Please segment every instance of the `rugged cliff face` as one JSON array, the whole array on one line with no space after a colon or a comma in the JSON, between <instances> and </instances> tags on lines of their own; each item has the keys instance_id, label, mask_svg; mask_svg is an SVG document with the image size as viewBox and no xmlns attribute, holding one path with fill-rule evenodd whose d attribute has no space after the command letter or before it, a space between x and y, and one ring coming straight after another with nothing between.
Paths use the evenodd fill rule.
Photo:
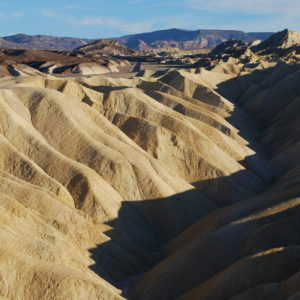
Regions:
<instances>
[{"instance_id":1,"label":"rugged cliff face","mask_svg":"<svg viewBox=\"0 0 300 300\"><path fill-rule=\"evenodd\" d=\"M242 40L246 42L251 42L255 40L265 40L273 34L271 33L246 33L241 31L229 30L194 30L196 31L177 29L168 29L147 33L135 34L122 37L117 39L120 43L137 50L144 50L174 47L181 49L213 48L224 41L231 40Z\"/></svg>"},{"instance_id":2,"label":"rugged cliff face","mask_svg":"<svg viewBox=\"0 0 300 300\"><path fill-rule=\"evenodd\" d=\"M227 50L210 57L211 63L206 67L175 69L160 71L143 70L129 79L100 76L84 77L24 76L0 78L0 296L9 299L140 299L296 299L299 294L299 227L300 176L299 153L300 64L297 54L285 60L248 51L248 46L237 43L232 51ZM245 50L231 56L239 46Z\"/></svg>"},{"instance_id":3,"label":"rugged cliff face","mask_svg":"<svg viewBox=\"0 0 300 300\"><path fill-rule=\"evenodd\" d=\"M112 40L107 40L101 39L94 42L84 46L75 49L75 50L71 53L76 55L76 53L84 55L93 56L97 55L116 56L124 56L137 55L140 53L137 51L129 48L125 46L118 43L118 41Z\"/></svg>"}]
</instances>

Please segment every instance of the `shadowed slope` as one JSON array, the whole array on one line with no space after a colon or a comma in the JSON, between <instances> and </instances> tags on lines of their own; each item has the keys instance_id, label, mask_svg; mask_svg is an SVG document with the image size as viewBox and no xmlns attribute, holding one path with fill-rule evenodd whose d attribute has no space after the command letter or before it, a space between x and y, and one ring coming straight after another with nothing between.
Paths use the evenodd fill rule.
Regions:
<instances>
[{"instance_id":1,"label":"shadowed slope","mask_svg":"<svg viewBox=\"0 0 300 300\"><path fill-rule=\"evenodd\" d=\"M298 278L296 273L299 269L299 259L297 255L299 242L297 220L299 213L298 205L300 192L299 186L299 164L296 160L297 155L297 131L295 127L296 117L291 108L297 107L299 96L295 82L287 80L296 76L299 69L298 65L290 66L280 66L274 68L266 81L259 81L264 71L231 79L218 84L218 93L226 92L234 86L245 87L236 95L236 103L247 103L242 107L255 118L259 115L260 111L269 117L262 118L261 143L269 148L269 154L273 167L273 182L270 187L265 186L266 191L257 196L215 211L199 221L166 245L165 252L166 258L133 285L132 298L155 299L159 296L165 299L227 299L236 295L235 299L250 299L256 295L266 295L260 299L287 298L297 292L299 288L286 289L285 285L293 285ZM286 72L286 77L272 81L279 69L284 67L291 72ZM257 100L256 111L248 109L248 102ZM287 139L278 137L281 128L288 133ZM272 102L262 107L264 101L268 101L268 93L272 94ZM286 155L282 149L289 149L293 155ZM254 93L252 85L255 81L259 82ZM282 93L275 93L279 84ZM276 109L279 105L281 110L279 116ZM282 101L282 94L284 94L287 101ZM274 168L278 160L280 167ZM252 89L251 96L246 97ZM294 138L289 138L291 132ZM284 146L288 140L288 146Z\"/></svg>"},{"instance_id":2,"label":"shadowed slope","mask_svg":"<svg viewBox=\"0 0 300 300\"><path fill-rule=\"evenodd\" d=\"M245 292L252 295L251 289L272 282L278 282L276 288L266 289L266 293L285 292L283 284L292 284L289 279L298 269L297 242L297 223L299 187L299 165L297 159L297 125L298 91L284 82L296 82L299 67L279 65L270 70L240 75L221 72L217 67L213 70L196 69L187 71L170 70L132 79L98 77L84 78L49 78L37 77L0 79L0 205L3 212L0 227L2 276L5 280L0 281L3 296L10 298L28 298L31 292L34 298L58 299L91 298L118 299L120 294L138 299L211 298L231 297ZM288 267L264 278L262 271L257 278L253 276L254 269L286 262ZM234 288L229 284L249 265L253 267ZM276 92L278 85L286 90L287 102L281 101L281 94ZM279 68L285 69L284 78L278 78ZM262 102L270 103L272 97L275 104L273 108ZM285 228L289 228L290 235L285 236ZM282 234L277 235L277 228L282 228ZM261 81L267 73L268 79ZM8 272L15 275L5 277Z\"/></svg>"}]
</instances>

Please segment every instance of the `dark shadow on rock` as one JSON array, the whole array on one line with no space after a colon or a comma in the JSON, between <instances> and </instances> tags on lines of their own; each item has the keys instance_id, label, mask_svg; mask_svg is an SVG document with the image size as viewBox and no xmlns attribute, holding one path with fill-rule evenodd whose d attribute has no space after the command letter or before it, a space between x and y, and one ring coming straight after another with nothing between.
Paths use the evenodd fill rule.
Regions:
<instances>
[{"instance_id":1,"label":"dark shadow on rock","mask_svg":"<svg viewBox=\"0 0 300 300\"><path fill-rule=\"evenodd\" d=\"M228 206L254 197L266 191L277 178L277 174L273 174L272 166L268 163L268 149L263 148L259 142L265 128L262 124L257 124L252 116L247 115L239 106L239 99L250 86L249 82L253 84L259 84L273 70L271 70L256 71L250 74L231 79L226 82L219 84L217 92L234 103L236 108L227 120L239 130L239 134L249 142L248 147L255 149L256 153L239 162L245 169L230 175L192 183L195 189L165 198L149 199L138 201L124 201L118 213L118 218L108 223L112 229L104 233L111 239L90 251L95 264L89 267L101 277L123 291L123 296L128 296L127 291L129 285L163 259L165 258L163 248L171 240L177 237L188 228L218 208Z\"/></svg>"},{"instance_id":2,"label":"dark shadow on rock","mask_svg":"<svg viewBox=\"0 0 300 300\"><path fill-rule=\"evenodd\" d=\"M126 89L131 87L125 86L104 86L100 85L94 86L88 84L84 82L80 82L80 84L87 88L94 90L101 93L109 93L113 91L121 90Z\"/></svg>"},{"instance_id":3,"label":"dark shadow on rock","mask_svg":"<svg viewBox=\"0 0 300 300\"><path fill-rule=\"evenodd\" d=\"M67 65L59 67L57 67L53 70L53 74L60 74L66 71L67 70L71 70L77 66L77 64L70 64L72 65Z\"/></svg>"},{"instance_id":4,"label":"dark shadow on rock","mask_svg":"<svg viewBox=\"0 0 300 300\"><path fill-rule=\"evenodd\" d=\"M102 278L121 290L123 296L127 296L128 287L146 272L152 268L165 258L164 253L164 247L166 243L180 235L185 230L217 208L215 203L219 206L226 206L233 203L232 199L228 199L222 203L222 193L229 189L232 180L236 180L236 177L243 176L242 171L230 176L208 180L193 184L197 189L191 190L165 198L149 199L138 201L124 201L118 213L118 218L107 224L113 228L105 233L110 239L109 241L100 245L94 249L90 249L91 257L96 263L89 267ZM236 187L232 187L231 195L236 201L247 199L254 196L263 191L268 186L262 186L257 190L249 190L248 187ZM206 194L206 189L215 189L217 194L219 201L210 201L202 194ZM237 199L239 194L244 199Z\"/></svg>"},{"instance_id":5,"label":"dark shadow on rock","mask_svg":"<svg viewBox=\"0 0 300 300\"><path fill-rule=\"evenodd\" d=\"M256 144L259 144L262 132L267 128L269 119L263 120L258 120L256 115L252 115L252 116L242 110L239 107L243 108L247 102L249 100L257 95L264 90L269 88L268 76L272 74L274 71L281 72L283 68L286 74L292 73L297 68L294 66L281 61L276 66L261 70L256 70L249 74L238 76L219 84L216 90L218 93L236 105L241 113L243 120L242 124L246 122L246 127L241 127L240 116L239 114L232 114L232 116L226 119L234 126L240 130L240 135ZM256 136L256 141L253 140L253 129L255 130ZM283 78L277 75L277 83Z\"/></svg>"},{"instance_id":6,"label":"dark shadow on rock","mask_svg":"<svg viewBox=\"0 0 300 300\"><path fill-rule=\"evenodd\" d=\"M182 193L165 198L143 200L141 201L124 201L118 213L118 218L108 223L113 228L105 233L110 239L110 240L91 250L91 258L96 262L90 268L101 277L117 287L123 290L123 294L126 294L126 287L130 281L148 270L156 264L163 258L160 250L162 245L169 240L175 237L198 220L203 217L216 208L200 191L194 189Z\"/></svg>"}]
</instances>

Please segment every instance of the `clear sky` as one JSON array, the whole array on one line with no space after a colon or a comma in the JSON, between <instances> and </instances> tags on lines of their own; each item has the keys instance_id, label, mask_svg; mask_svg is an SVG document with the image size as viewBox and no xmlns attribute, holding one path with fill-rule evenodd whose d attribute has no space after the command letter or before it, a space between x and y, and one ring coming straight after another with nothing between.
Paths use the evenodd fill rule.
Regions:
<instances>
[{"instance_id":1,"label":"clear sky","mask_svg":"<svg viewBox=\"0 0 300 300\"><path fill-rule=\"evenodd\" d=\"M12 35L17 33L38 34L92 38L111 37L117 37L122 35L170 28L193 29L234 29L246 31L278 31L288 27L300 32L300 0L184 0L180 1L158 0L40 0L0 0L0 36Z\"/></svg>"}]
</instances>

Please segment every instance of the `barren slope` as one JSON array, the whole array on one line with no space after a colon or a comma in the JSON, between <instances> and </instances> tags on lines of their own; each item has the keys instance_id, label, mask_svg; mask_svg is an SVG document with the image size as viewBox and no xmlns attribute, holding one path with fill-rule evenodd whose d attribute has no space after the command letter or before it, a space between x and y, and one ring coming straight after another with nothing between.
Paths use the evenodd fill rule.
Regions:
<instances>
[{"instance_id":1,"label":"barren slope","mask_svg":"<svg viewBox=\"0 0 300 300\"><path fill-rule=\"evenodd\" d=\"M59 52L38 50L6 49L0 49L0 76L10 76L21 77L33 75L43 76L43 74L68 75L76 74L77 75L85 75L102 74L112 72L119 72L119 67L129 64L127 61L114 59L109 56L98 55L92 56L78 55L78 56L71 52Z\"/></svg>"},{"instance_id":2,"label":"barren slope","mask_svg":"<svg viewBox=\"0 0 300 300\"><path fill-rule=\"evenodd\" d=\"M15 49L29 49L52 50L64 50L69 51L81 46L86 45L94 41L91 39L84 39L68 37L58 37L43 35L35 35L19 34L15 34L17 35L7 36L0 39L0 46Z\"/></svg>"},{"instance_id":3,"label":"barren slope","mask_svg":"<svg viewBox=\"0 0 300 300\"><path fill-rule=\"evenodd\" d=\"M293 63L258 61L254 64L243 63L243 59L234 58L227 61L218 61L208 70L203 68L140 73L138 77L130 79L100 76L64 78L33 76L14 78L0 77L0 249L0 297L11 299L173 299L254 299L296 299L299 288L299 202L300 198L299 131L299 63Z\"/></svg>"}]
</instances>

